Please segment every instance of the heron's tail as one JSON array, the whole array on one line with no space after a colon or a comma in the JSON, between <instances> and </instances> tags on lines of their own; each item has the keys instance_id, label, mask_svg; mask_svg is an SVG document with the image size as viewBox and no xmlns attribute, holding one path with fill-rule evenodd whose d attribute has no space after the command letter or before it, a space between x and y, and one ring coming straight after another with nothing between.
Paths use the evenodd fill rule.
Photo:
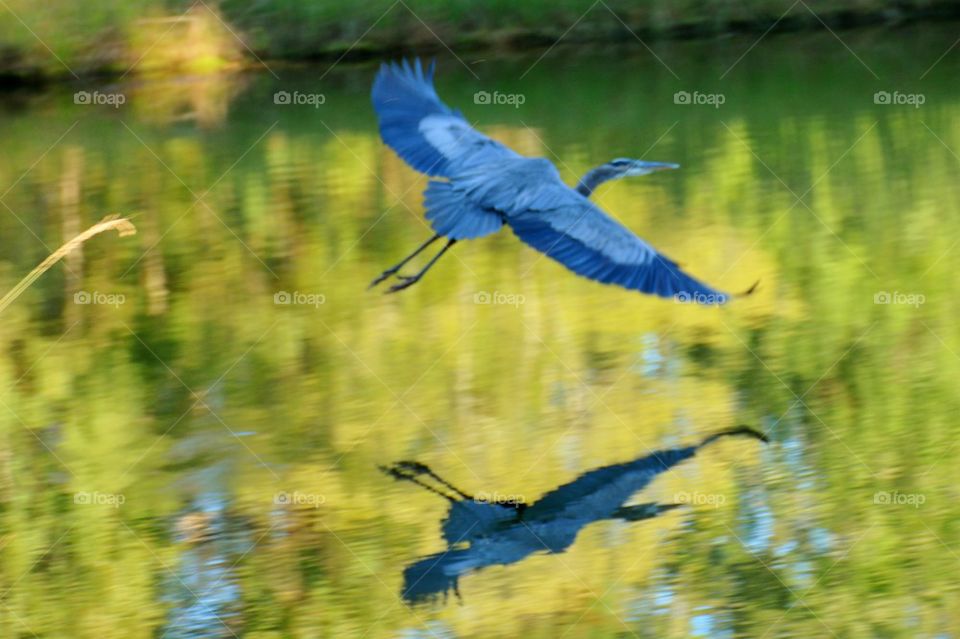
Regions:
<instances>
[{"instance_id":1,"label":"heron's tail","mask_svg":"<svg viewBox=\"0 0 960 639\"><path fill-rule=\"evenodd\" d=\"M768 436L758 431L746 426L739 426L734 428L721 431L713 434L707 437L699 444L697 448L701 448L721 438L729 436L745 436L760 440L765 443L769 443Z\"/></svg>"}]
</instances>

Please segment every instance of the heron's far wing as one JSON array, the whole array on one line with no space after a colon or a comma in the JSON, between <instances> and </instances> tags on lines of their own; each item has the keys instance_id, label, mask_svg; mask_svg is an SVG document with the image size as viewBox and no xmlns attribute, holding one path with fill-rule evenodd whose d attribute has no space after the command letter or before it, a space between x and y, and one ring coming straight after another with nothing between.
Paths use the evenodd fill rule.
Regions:
<instances>
[{"instance_id":1,"label":"heron's far wing","mask_svg":"<svg viewBox=\"0 0 960 639\"><path fill-rule=\"evenodd\" d=\"M383 64L373 83L372 102L378 116L381 138L415 169L431 176L449 176L456 170L460 170L475 163L492 161L500 157L521 157L513 151L472 128L457 110L451 109L440 100L433 85L433 64L425 70L418 59L412 65L408 62Z\"/></svg>"}]
</instances>

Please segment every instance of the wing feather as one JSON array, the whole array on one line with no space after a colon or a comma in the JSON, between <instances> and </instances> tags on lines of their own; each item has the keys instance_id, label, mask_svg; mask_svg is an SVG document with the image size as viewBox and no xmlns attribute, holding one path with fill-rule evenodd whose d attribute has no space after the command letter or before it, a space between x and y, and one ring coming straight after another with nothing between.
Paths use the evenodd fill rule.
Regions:
<instances>
[{"instance_id":1,"label":"wing feather","mask_svg":"<svg viewBox=\"0 0 960 639\"><path fill-rule=\"evenodd\" d=\"M454 190L452 183L431 180L424 193L425 199L426 217L436 233L456 240L480 238L498 231L503 226L503 218L499 213L482 208Z\"/></svg>"}]
</instances>

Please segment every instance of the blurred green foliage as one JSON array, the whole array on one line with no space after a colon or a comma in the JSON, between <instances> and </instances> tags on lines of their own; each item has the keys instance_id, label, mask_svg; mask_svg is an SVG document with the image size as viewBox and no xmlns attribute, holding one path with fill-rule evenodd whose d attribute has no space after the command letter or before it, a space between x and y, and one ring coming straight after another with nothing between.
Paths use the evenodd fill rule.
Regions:
<instances>
[{"instance_id":1,"label":"blurred green foliage","mask_svg":"<svg viewBox=\"0 0 960 639\"><path fill-rule=\"evenodd\" d=\"M797 30L843 29L859 25L958 15L960 7L955 0L811 0L801 3L784 0L658 0L637 3L629 0L523 0L369 0L362 2L271 0L256 2L229 0L194 2L187 0L102 0L81 4L64 0L6 0L0 10L0 73L69 76L94 71L118 74L218 70L240 64L256 65L257 57L276 60L372 56L411 50L444 52L450 48L462 52L473 49L524 49L550 46L559 41L569 44L631 42L637 38L682 37Z\"/></svg>"},{"instance_id":2,"label":"blurred green foliage","mask_svg":"<svg viewBox=\"0 0 960 639\"><path fill-rule=\"evenodd\" d=\"M956 56L947 56L917 86L910 85L953 43L953 33L927 30L895 44L868 33L846 41L883 80L878 81L830 35L773 39L718 81L743 50L710 43L657 49L679 81L641 48L612 55L509 58L474 66L479 82L453 59L441 61L440 93L481 128L525 153L553 156L566 180L616 155L680 162L684 170L604 186L595 196L601 205L694 273L732 291L762 279L756 295L723 309L703 309L635 295L578 278L516 241L509 233L460 245L421 284L396 297L364 291L370 279L428 236L420 205L424 181L379 142L367 94L372 68L339 66L319 85L317 73L128 84L123 109L74 104L68 91L24 97L0 121L6 151L0 159L0 289L5 290L63 240L109 212L132 213L139 231L134 238L101 237L27 291L0 321L0 635L110 639L163 636L179 579L193 585L198 557L218 558L228 571L195 591L201 597L220 583L237 584L240 599L205 636L290 637L498 636L647 637L726 636L933 637L958 633L958 581L958 315L960 98ZM671 502L680 491L724 495L722 507L696 506L636 525L600 524L586 529L571 551L464 578L464 605L409 609L397 599L403 565L438 549L442 500L381 476L375 465L408 457L427 462L466 490L537 496L581 472L742 422L771 429L775 443L765 452L730 441L658 480L643 497ZM897 88L926 95L922 109L874 104L873 92ZM471 96L478 89L525 93L523 108L475 105ZM723 92L720 109L674 104L676 90ZM323 91L321 108L274 104L277 90ZM245 545L220 548L215 519L244 530ZM277 292L323 295L318 306L275 304ZM77 292L124 295L122 305L76 304ZM924 295L922 305L874 303L880 292ZM921 506L877 503L877 492L924 496ZM517 306L475 303L479 292L523 296ZM322 496L322 503L277 504L277 492ZM93 494L123 496L123 503L83 503ZM200 506L213 495L223 508L211 514Z\"/></svg>"}]
</instances>

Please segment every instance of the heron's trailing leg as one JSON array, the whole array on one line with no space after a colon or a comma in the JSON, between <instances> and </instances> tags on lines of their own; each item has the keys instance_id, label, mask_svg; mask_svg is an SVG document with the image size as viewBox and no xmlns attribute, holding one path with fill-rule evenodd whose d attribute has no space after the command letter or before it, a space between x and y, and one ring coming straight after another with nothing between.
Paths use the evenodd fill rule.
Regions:
<instances>
[{"instance_id":1,"label":"heron's trailing leg","mask_svg":"<svg viewBox=\"0 0 960 639\"><path fill-rule=\"evenodd\" d=\"M402 480L409 481L453 503L457 502L457 499L418 479L414 473L406 472L399 464L388 467L382 466L377 467L382 471L397 480Z\"/></svg>"},{"instance_id":2,"label":"heron's trailing leg","mask_svg":"<svg viewBox=\"0 0 960 639\"><path fill-rule=\"evenodd\" d=\"M386 293L393 293L404 289L418 282L423 276L440 258L445 252L458 241L455 239L449 239L444 247L418 272L411 276L398 275L399 279L404 280L399 284L395 284L388 289Z\"/></svg>"},{"instance_id":3,"label":"heron's trailing leg","mask_svg":"<svg viewBox=\"0 0 960 639\"><path fill-rule=\"evenodd\" d=\"M464 492L437 474L425 464L414 461L400 461L395 464L395 466L416 474L425 474L435 480L442 485L448 488L465 500L473 500L474 497Z\"/></svg>"},{"instance_id":4,"label":"heron's trailing leg","mask_svg":"<svg viewBox=\"0 0 960 639\"><path fill-rule=\"evenodd\" d=\"M402 267L419 254L435 241L442 236L439 234L435 234L418 247L418 248L395 265L382 273L372 281L368 288L372 288L392 275L396 274Z\"/></svg>"}]
</instances>

